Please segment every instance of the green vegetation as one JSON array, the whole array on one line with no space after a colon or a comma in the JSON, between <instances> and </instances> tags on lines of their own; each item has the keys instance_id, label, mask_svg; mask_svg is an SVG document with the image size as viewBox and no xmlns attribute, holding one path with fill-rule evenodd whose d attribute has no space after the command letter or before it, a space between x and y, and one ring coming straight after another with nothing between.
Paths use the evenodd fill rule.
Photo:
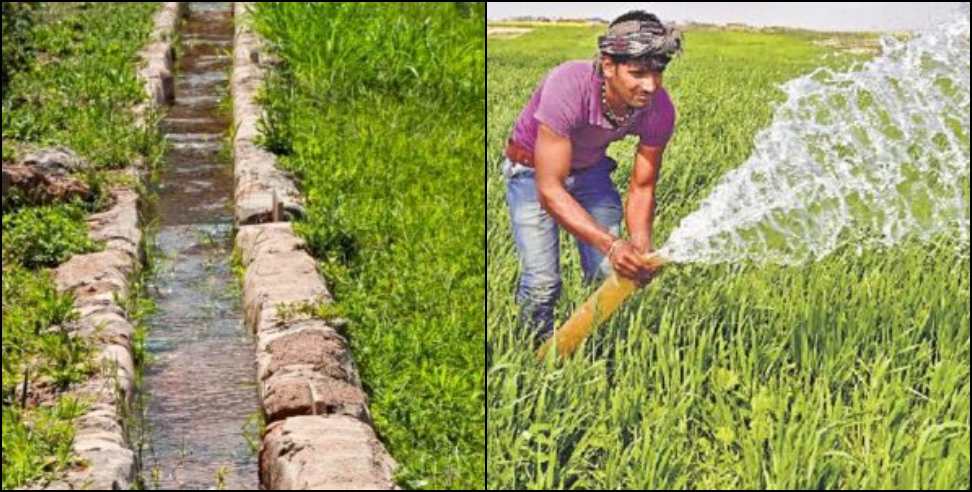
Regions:
<instances>
[{"instance_id":1,"label":"green vegetation","mask_svg":"<svg viewBox=\"0 0 972 492\"><path fill-rule=\"evenodd\" d=\"M480 488L484 487L485 429L483 355L484 235L483 142L484 124L484 3L403 4L346 4L260 4L255 16L256 26L283 61L270 79L263 100L269 112L263 123L263 145L281 155L280 164L297 176L307 201L307 217L295 227L308 243L336 297L339 311L351 321L348 333L370 400L376 427L401 467L398 479L403 486L418 488Z\"/></svg>"},{"instance_id":2,"label":"green vegetation","mask_svg":"<svg viewBox=\"0 0 972 492\"><path fill-rule=\"evenodd\" d=\"M76 254L91 252L97 250L97 245L88 238L88 230L84 221L84 209L77 205L71 204L24 208L3 216L3 263L12 262L29 268L54 267Z\"/></svg>"},{"instance_id":3,"label":"green vegetation","mask_svg":"<svg viewBox=\"0 0 972 492\"><path fill-rule=\"evenodd\" d=\"M23 381L23 373L28 372L31 380L46 379L63 389L68 384L79 381L88 371L84 355L87 351L82 341L69 336L64 324L72 320L72 300L70 296L57 293L47 273L36 273L26 270L14 263L4 262L3 273L3 401L5 405L15 403L15 394L20 392L16 384Z\"/></svg>"},{"instance_id":4,"label":"green vegetation","mask_svg":"<svg viewBox=\"0 0 972 492\"><path fill-rule=\"evenodd\" d=\"M3 490L12 489L45 475L53 475L76 463L70 450L74 435L73 420L83 414L85 406L72 398L66 397L58 400L52 407L42 407L26 412L16 407L5 405L2 410L3 454Z\"/></svg>"},{"instance_id":5,"label":"green vegetation","mask_svg":"<svg viewBox=\"0 0 972 492\"><path fill-rule=\"evenodd\" d=\"M62 394L70 385L86 380L95 369L91 349L82 339L71 336L73 298L56 292L49 270L72 255L96 250L99 246L89 239L84 215L107 206L109 185L125 180L110 172L141 161L152 167L160 161L164 144L154 130L139 130L129 109L145 98L135 74L136 51L145 44L158 3L43 3L3 2L3 67L2 134L4 163L16 161L26 150L51 145L67 146L91 164L80 176L96 194L90 202L30 207L4 196L2 257L3 261L3 489L16 488L56 476L75 463L69 452L73 437L73 419L84 412L86 404ZM28 398L22 398L25 377L29 386Z\"/></svg>"},{"instance_id":6,"label":"green vegetation","mask_svg":"<svg viewBox=\"0 0 972 492\"><path fill-rule=\"evenodd\" d=\"M134 70L136 54L143 44L151 27L151 19L158 3L43 3L34 14L38 22L25 41L30 46L17 49L33 52L32 62L12 78L4 93L2 122L4 147L11 143L39 146L57 144L69 147L99 169L116 169L128 166L140 158L147 158L147 164L154 164L161 158L162 144L153 130L141 130L134 124L134 118L129 109L144 98L143 90Z\"/></svg>"},{"instance_id":7,"label":"green vegetation","mask_svg":"<svg viewBox=\"0 0 972 492\"><path fill-rule=\"evenodd\" d=\"M3 267L2 318L3 327L2 362L3 444L3 489L14 488L50 473L55 473L72 463L69 453L73 435L71 420L83 411L83 404L72 399L58 399L52 407L28 405L24 397L22 384L25 378L36 392L32 396L39 399L51 398L72 383L82 381L92 373L91 350L83 340L70 336L66 326L74 318L72 297L57 293L47 272L32 272L4 259ZM4 233L4 247L8 243Z\"/></svg>"},{"instance_id":8,"label":"green vegetation","mask_svg":"<svg viewBox=\"0 0 972 492\"><path fill-rule=\"evenodd\" d=\"M0 69L0 89L5 93L10 78L24 67L32 55L29 40L30 33L34 23L34 13L38 2L2 2L2 69Z\"/></svg>"},{"instance_id":9,"label":"green vegetation","mask_svg":"<svg viewBox=\"0 0 972 492\"><path fill-rule=\"evenodd\" d=\"M538 364L524 335L514 332L516 309L513 289L518 269L505 201L505 185L500 172L502 146L517 115L544 74L562 61L590 57L598 27L540 27L513 39L489 40L487 171L488 318L487 327L488 489L768 489L969 489L969 264L946 239L931 245L907 244L886 252L842 250L820 262L797 268L748 266L675 266L602 326L572 360ZM749 155L756 132L769 123L773 104L784 96L775 86L822 64L845 65L853 56L829 56L816 41L833 35L710 31L686 33L686 55L671 65L664 78L679 114L675 136L668 148L658 192L657 244L662 244L681 218L697 208L723 174L739 165ZM564 248L564 298L557 312L561 323L591 291L581 285L579 260L573 248ZM631 138L609 150L621 166L613 178L625 191L636 143Z\"/></svg>"}]
</instances>

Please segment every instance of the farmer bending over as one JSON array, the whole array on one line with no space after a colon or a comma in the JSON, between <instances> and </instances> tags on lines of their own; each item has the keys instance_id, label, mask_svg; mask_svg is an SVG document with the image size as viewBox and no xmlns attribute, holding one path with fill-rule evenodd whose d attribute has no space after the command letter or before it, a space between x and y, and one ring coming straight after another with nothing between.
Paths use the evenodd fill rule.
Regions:
<instances>
[{"instance_id":1,"label":"farmer bending over","mask_svg":"<svg viewBox=\"0 0 972 492\"><path fill-rule=\"evenodd\" d=\"M558 227L563 227L576 238L586 283L601 281L613 270L622 276L643 283L649 280L651 274L642 257L653 250L652 233L655 211L655 189L666 145L673 132L676 110L662 85L662 73L672 57L681 51L682 40L679 31L662 24L654 14L634 10L618 17L598 40L599 53L595 60L569 61L553 69L539 85L518 118L507 145L503 170L507 183L507 200L521 268L517 297L521 324L530 326L539 342L553 335L554 307L561 290L561 280ZM628 193L625 220L630 239L620 237L621 198L610 177L618 164L605 154L609 144L632 134L640 136Z\"/></svg>"}]
</instances>

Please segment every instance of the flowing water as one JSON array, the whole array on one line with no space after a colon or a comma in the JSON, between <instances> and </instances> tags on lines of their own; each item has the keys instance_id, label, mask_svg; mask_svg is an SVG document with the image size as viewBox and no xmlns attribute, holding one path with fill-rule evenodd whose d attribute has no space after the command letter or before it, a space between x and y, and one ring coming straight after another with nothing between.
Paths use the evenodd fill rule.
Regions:
<instances>
[{"instance_id":1,"label":"flowing water","mask_svg":"<svg viewBox=\"0 0 972 492\"><path fill-rule=\"evenodd\" d=\"M821 258L848 243L862 251L871 247L891 247L906 239L929 240L945 238L955 244L960 254L969 254L969 170L970 58L968 2L963 4L953 17L933 31L921 32L907 40L882 39L882 53L874 59L843 72L823 68L782 85L787 100L776 109L770 126L756 135L754 153L737 169L727 174L697 211L685 218L659 253L676 262L742 262L796 264Z\"/></svg>"},{"instance_id":2,"label":"flowing water","mask_svg":"<svg viewBox=\"0 0 972 492\"><path fill-rule=\"evenodd\" d=\"M257 461L243 432L259 407L256 393L253 343L242 323L239 291L230 263L232 247L232 165L222 147L230 119L219 111L218 102L227 91L233 30L231 4L191 2L191 14L181 28L182 52L176 67L176 100L161 124L170 147L160 180L156 212L159 229L155 237L158 267L149 287L158 309L148 322L147 348L152 360L145 369L143 389L148 398L145 411L149 436L141 473L147 487L168 489L199 488L257 489Z\"/></svg>"}]
</instances>

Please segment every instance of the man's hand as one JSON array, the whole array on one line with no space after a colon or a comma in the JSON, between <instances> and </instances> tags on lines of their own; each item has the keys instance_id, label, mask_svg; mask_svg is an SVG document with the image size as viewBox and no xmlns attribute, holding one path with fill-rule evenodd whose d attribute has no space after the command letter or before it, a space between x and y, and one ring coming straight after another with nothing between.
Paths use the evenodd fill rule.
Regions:
<instances>
[{"instance_id":1,"label":"man's hand","mask_svg":"<svg viewBox=\"0 0 972 492\"><path fill-rule=\"evenodd\" d=\"M643 286L650 282L654 272L653 272L644 255L635 245L625 240L619 239L614 242L608 253L608 258L614 269L618 274Z\"/></svg>"},{"instance_id":2,"label":"man's hand","mask_svg":"<svg viewBox=\"0 0 972 492\"><path fill-rule=\"evenodd\" d=\"M631 240L632 244L639 253L640 257L644 259L648 257L655 251L651 240L646 237L633 237ZM643 287L651 282L656 272L654 269L648 269L651 271L647 275L643 276L638 279L639 286Z\"/></svg>"}]
</instances>

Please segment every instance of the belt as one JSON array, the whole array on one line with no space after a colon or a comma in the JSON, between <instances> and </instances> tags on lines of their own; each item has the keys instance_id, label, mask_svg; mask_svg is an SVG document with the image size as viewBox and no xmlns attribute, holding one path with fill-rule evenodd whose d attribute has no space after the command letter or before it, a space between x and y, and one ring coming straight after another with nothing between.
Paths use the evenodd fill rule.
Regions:
<instances>
[{"instance_id":1,"label":"belt","mask_svg":"<svg viewBox=\"0 0 972 492\"><path fill-rule=\"evenodd\" d=\"M505 151L505 155L510 161L524 165L528 167L535 167L533 152L519 144L511 138L508 141Z\"/></svg>"}]
</instances>

